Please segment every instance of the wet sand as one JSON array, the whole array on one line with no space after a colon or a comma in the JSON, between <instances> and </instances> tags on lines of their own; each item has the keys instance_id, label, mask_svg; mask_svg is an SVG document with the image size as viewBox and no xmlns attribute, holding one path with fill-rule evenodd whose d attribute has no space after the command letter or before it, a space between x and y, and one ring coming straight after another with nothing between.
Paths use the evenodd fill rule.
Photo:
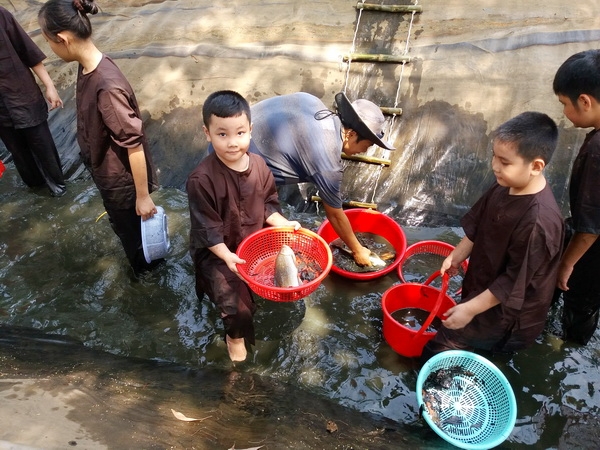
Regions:
<instances>
[{"instance_id":1,"label":"wet sand","mask_svg":"<svg viewBox=\"0 0 600 450\"><path fill-rule=\"evenodd\" d=\"M229 371L195 370L158 362L123 358L87 349L75 341L34 331L0 326L0 449L114 449L133 448L156 449L242 449L258 447L265 449L386 449L400 442L415 449L431 431L424 426L409 428L366 414L360 414L271 379L261 377L244 371L244 365L232 366ZM188 417L202 420L192 422L177 420L172 409Z\"/></svg>"}]
</instances>

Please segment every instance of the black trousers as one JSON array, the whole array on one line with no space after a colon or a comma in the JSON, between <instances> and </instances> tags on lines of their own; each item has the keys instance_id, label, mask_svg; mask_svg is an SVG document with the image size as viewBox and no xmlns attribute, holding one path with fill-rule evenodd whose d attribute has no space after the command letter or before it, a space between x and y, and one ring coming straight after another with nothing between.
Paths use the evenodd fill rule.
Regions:
<instances>
[{"instance_id":1,"label":"black trousers","mask_svg":"<svg viewBox=\"0 0 600 450\"><path fill-rule=\"evenodd\" d=\"M11 154L17 170L25 184L32 187L47 185L52 195L57 196L64 194L66 188L60 160L54 141L49 129L48 123L46 121L36 126L22 129L0 126L0 138Z\"/></svg>"},{"instance_id":2,"label":"black trousers","mask_svg":"<svg viewBox=\"0 0 600 450\"><path fill-rule=\"evenodd\" d=\"M568 282L569 290L562 293L563 299L563 315L562 319L564 336L565 339L586 345L594 334L598 325L600 316L600 275L599 256L597 248L589 249L576 264Z\"/></svg>"},{"instance_id":3,"label":"black trousers","mask_svg":"<svg viewBox=\"0 0 600 450\"><path fill-rule=\"evenodd\" d=\"M557 302L562 294L563 302L563 308L562 323L564 339L586 345L595 333L600 317L600 240L597 240L580 259L575 265L568 282L569 291L563 291L556 289L553 301ZM564 245L566 249L574 233L571 217L565 220L566 230Z\"/></svg>"}]
</instances>

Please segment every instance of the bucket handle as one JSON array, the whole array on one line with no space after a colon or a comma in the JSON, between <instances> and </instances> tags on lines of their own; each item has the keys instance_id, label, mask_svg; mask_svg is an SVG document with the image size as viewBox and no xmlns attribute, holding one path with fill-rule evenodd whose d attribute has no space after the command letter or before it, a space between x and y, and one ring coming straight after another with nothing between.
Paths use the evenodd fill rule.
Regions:
<instances>
[{"instance_id":1,"label":"bucket handle","mask_svg":"<svg viewBox=\"0 0 600 450\"><path fill-rule=\"evenodd\" d=\"M425 332L432 322L437 315L443 299L446 294L448 288L449 280L449 276L446 272L442 277L442 286L436 302L433 308L428 317L419 330L414 334L413 339L417 338L424 332ZM440 271L436 271L425 281L424 285L428 285L436 278L440 275Z\"/></svg>"}]
</instances>

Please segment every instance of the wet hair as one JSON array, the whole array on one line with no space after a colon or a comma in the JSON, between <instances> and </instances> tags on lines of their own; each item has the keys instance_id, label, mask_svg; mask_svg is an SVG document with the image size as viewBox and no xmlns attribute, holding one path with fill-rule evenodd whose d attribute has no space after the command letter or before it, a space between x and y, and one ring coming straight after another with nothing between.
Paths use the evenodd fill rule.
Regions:
<instances>
[{"instance_id":1,"label":"wet hair","mask_svg":"<svg viewBox=\"0 0 600 450\"><path fill-rule=\"evenodd\" d=\"M76 37L84 40L90 38L92 34L92 27L87 14L96 14L100 11L94 0L48 0L41 8L38 14L38 22L43 33L49 38L56 42L60 41L57 36L58 32L68 31L72 32Z\"/></svg>"},{"instance_id":2,"label":"wet hair","mask_svg":"<svg viewBox=\"0 0 600 450\"><path fill-rule=\"evenodd\" d=\"M366 138L358 133L354 127L347 121L346 121L342 118L341 114L337 113L338 116L342 125L345 129L349 129L353 130L356 134L356 143L357 143L363 140L368 140L370 139Z\"/></svg>"},{"instance_id":3,"label":"wet hair","mask_svg":"<svg viewBox=\"0 0 600 450\"><path fill-rule=\"evenodd\" d=\"M235 91L227 90L222 90L214 92L208 96L204 103L202 110L204 125L209 128L210 119L212 115L222 118L237 117L243 114L247 116L249 122L251 122L251 117L250 106L244 97Z\"/></svg>"},{"instance_id":4,"label":"wet hair","mask_svg":"<svg viewBox=\"0 0 600 450\"><path fill-rule=\"evenodd\" d=\"M539 157L548 165L556 148L558 140L558 129L556 124L550 117L545 114L537 112L524 112L505 122L498 127L492 134L493 140L499 141L505 143L512 143L516 145L517 150L517 154L524 158L528 163Z\"/></svg>"},{"instance_id":5,"label":"wet hair","mask_svg":"<svg viewBox=\"0 0 600 450\"><path fill-rule=\"evenodd\" d=\"M569 98L577 109L577 101L580 95L584 94L589 95L600 101L600 50L595 49L580 52L571 56L560 66L555 75L553 82L553 90L556 95L563 95Z\"/></svg>"}]
</instances>

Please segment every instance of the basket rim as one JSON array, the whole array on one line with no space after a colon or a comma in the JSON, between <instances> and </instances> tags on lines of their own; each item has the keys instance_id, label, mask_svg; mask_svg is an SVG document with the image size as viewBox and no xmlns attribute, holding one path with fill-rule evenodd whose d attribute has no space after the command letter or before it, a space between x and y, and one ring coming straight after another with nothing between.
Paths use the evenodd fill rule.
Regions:
<instances>
[{"instance_id":1,"label":"basket rim","mask_svg":"<svg viewBox=\"0 0 600 450\"><path fill-rule=\"evenodd\" d=\"M267 285L257 282L249 275L246 264L242 264L238 265L238 271L250 288L254 286L261 290L274 294L265 298L276 301L288 301L283 299L291 297L295 298L300 294L306 293L305 296L313 292L329 273L333 264L333 257L329 246L323 238L316 233L306 228L302 227L297 230L292 226L266 226L252 233L242 240L235 251L238 255L249 246L256 237L266 234L275 233L292 233L305 235L317 240L325 249L327 254L327 263L320 273L315 279L296 287L282 287Z\"/></svg>"},{"instance_id":2,"label":"basket rim","mask_svg":"<svg viewBox=\"0 0 600 450\"><path fill-rule=\"evenodd\" d=\"M443 241L435 240L425 240L416 242L407 247L403 257L397 267L397 275L402 283L408 283L404 277L403 270L404 263L411 257L418 254L426 254L431 252L418 251L423 247L430 246L436 246L445 250L449 250L449 253L456 248L454 245ZM460 265L463 271L466 272L468 268L468 259L466 259ZM455 294L459 296L462 291L462 287L457 290Z\"/></svg>"},{"instance_id":3,"label":"basket rim","mask_svg":"<svg viewBox=\"0 0 600 450\"><path fill-rule=\"evenodd\" d=\"M391 217L386 214L376 210L361 208L349 208L344 210L345 215L367 214L374 215L381 217L389 223L393 223L400 232L404 243L403 248L399 249L393 248L396 250L397 256L391 264L379 270L368 272L353 272L345 270L332 263L331 271L342 277L356 281L368 281L385 276L395 270L401 262L406 251L407 245L406 236L400 224ZM331 222L326 218L318 229L317 234L321 235L322 230ZM340 236L335 233L336 238ZM326 242L329 247L329 242Z\"/></svg>"},{"instance_id":4,"label":"basket rim","mask_svg":"<svg viewBox=\"0 0 600 450\"><path fill-rule=\"evenodd\" d=\"M433 431L446 441L460 448L472 450L486 450L498 446L508 438L514 428L516 422L517 406L514 391L509 381L496 365L486 358L476 353L464 350L448 350L437 354L430 358L421 368L417 377L416 388L417 403L420 410L423 404L422 389L425 380L431 372L430 368L441 360L457 357L461 357L474 360L486 366L502 383L506 388L505 390L507 395L510 409L507 423L503 431L497 436L487 441L476 444L465 442L454 438L446 433L436 424L432 420L425 407L422 416Z\"/></svg>"},{"instance_id":5,"label":"basket rim","mask_svg":"<svg viewBox=\"0 0 600 450\"><path fill-rule=\"evenodd\" d=\"M407 330L414 331L398 322L391 314L395 311L390 311L386 301L387 297L396 291L412 287L425 288L428 290L435 291L436 295L440 293L440 289L433 286L419 283L407 282L409 283L398 283L393 285L382 294L381 303L381 307L383 315L390 322L402 327ZM427 331L423 331L420 335L433 336L438 332L436 331L431 332ZM449 295L445 292L444 297L455 305L456 305L456 301Z\"/></svg>"}]
</instances>

